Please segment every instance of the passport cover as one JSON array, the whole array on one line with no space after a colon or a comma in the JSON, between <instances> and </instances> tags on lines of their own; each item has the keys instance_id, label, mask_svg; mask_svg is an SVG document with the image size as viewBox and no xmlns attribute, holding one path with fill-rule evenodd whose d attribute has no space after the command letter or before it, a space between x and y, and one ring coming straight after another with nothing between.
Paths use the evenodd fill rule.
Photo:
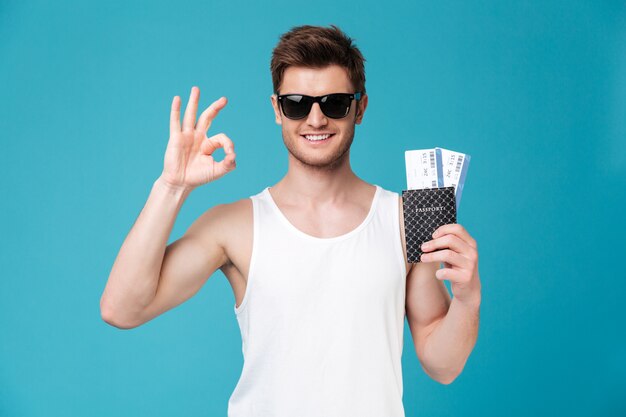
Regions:
<instances>
[{"instance_id":1,"label":"passport cover","mask_svg":"<svg viewBox=\"0 0 626 417\"><path fill-rule=\"evenodd\" d=\"M432 233L439 227L445 224L449 224L456 223L456 207L455 188L451 186L439 188L425 189L404 190L402 194L404 217L405 239L407 254L407 261L410 263L417 263L422 253L420 246L424 242L432 240Z\"/></svg>"}]
</instances>

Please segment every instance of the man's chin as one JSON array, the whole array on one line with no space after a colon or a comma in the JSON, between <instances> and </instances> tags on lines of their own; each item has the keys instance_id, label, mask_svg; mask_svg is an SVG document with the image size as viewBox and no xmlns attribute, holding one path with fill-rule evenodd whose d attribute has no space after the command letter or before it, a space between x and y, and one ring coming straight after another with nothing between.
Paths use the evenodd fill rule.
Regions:
<instances>
[{"instance_id":1,"label":"man's chin","mask_svg":"<svg viewBox=\"0 0 626 417\"><path fill-rule=\"evenodd\" d=\"M334 155L334 157L328 158L316 158L309 155L302 155L294 153L290 151L290 156L299 164L312 169L328 171L337 168L345 159L347 155L339 156Z\"/></svg>"},{"instance_id":2,"label":"man's chin","mask_svg":"<svg viewBox=\"0 0 626 417\"><path fill-rule=\"evenodd\" d=\"M286 147L291 158L300 164L315 170L331 170L335 169L343 163L348 158L350 146L352 142L348 143L346 149L338 149L332 146L334 143L328 143L329 147L324 145L319 147L309 145L306 138L300 137L293 142L284 141ZM333 135L330 140L342 139L341 137Z\"/></svg>"}]
</instances>

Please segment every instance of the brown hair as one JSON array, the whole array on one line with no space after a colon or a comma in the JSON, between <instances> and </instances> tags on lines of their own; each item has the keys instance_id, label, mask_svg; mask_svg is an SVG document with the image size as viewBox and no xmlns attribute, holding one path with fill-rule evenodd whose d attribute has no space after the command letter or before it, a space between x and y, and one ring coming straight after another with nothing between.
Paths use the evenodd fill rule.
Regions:
<instances>
[{"instance_id":1,"label":"brown hair","mask_svg":"<svg viewBox=\"0 0 626 417\"><path fill-rule=\"evenodd\" d=\"M279 42L272 52L270 68L272 76L274 93L278 94L282 82L284 70L290 66L301 66L313 68L321 68L333 64L340 65L346 69L350 80L356 92L365 93L365 76L364 63L365 59L358 48L353 43L353 39L349 37L334 24L329 28L317 26L304 25L295 27L281 36Z\"/></svg>"}]
</instances>

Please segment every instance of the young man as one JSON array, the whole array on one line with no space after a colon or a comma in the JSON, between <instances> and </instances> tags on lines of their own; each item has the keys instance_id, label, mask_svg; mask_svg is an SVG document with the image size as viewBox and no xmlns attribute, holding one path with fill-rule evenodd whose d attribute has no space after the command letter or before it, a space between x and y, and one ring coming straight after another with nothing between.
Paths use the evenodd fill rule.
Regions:
<instances>
[{"instance_id":1,"label":"young man","mask_svg":"<svg viewBox=\"0 0 626 417\"><path fill-rule=\"evenodd\" d=\"M210 105L195 122L200 90L194 86L180 126L180 97L173 97L169 138L162 175L156 180L146 204L122 246L101 299L102 318L109 324L126 329L141 325L193 296L218 268L232 285L235 299L234 311L241 329L245 367L229 402L228 416L404 416L401 360L405 314L408 319L416 352L426 374L447 385L461 372L476 341L481 296L476 242L459 223L441 226L427 246L419 264L407 264L406 257L401 196L360 179L351 171L349 153L356 124L360 124L367 106L363 57L350 38L336 27L300 26L283 35L273 53L271 65L274 89L271 101L289 156L288 173L277 183L246 199L213 207L200 216L180 239L165 247L181 205L194 188L217 179L235 168L234 144L226 135L205 136L213 120L226 103L224 96ZM217 162L210 155L221 146L225 152L224 160ZM453 296L451 300L443 279L450 280Z\"/></svg>"}]
</instances>

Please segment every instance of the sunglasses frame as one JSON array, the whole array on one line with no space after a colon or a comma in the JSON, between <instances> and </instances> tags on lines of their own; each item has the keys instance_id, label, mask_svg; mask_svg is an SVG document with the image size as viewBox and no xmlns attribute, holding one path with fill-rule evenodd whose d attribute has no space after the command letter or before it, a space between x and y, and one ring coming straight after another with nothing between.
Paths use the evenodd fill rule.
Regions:
<instances>
[{"instance_id":1,"label":"sunglasses frame","mask_svg":"<svg viewBox=\"0 0 626 417\"><path fill-rule=\"evenodd\" d=\"M357 92L353 93L332 93L321 96L309 96L307 95L294 93L290 94L277 95L277 99L282 112L288 119L295 120L300 120L305 118L309 115L311 110L314 103L319 103L320 108L325 116L334 119L340 119L345 118L348 114L351 108L352 100L354 99L358 102L361 98L361 92ZM304 98L313 99L307 113L301 117L297 118L290 117L285 114L283 107L283 99L290 96L300 96ZM332 117L325 113L322 107L323 104L322 99L326 98L330 96L338 96L346 96L350 98L350 103L347 109L346 114L340 117Z\"/></svg>"}]
</instances>

